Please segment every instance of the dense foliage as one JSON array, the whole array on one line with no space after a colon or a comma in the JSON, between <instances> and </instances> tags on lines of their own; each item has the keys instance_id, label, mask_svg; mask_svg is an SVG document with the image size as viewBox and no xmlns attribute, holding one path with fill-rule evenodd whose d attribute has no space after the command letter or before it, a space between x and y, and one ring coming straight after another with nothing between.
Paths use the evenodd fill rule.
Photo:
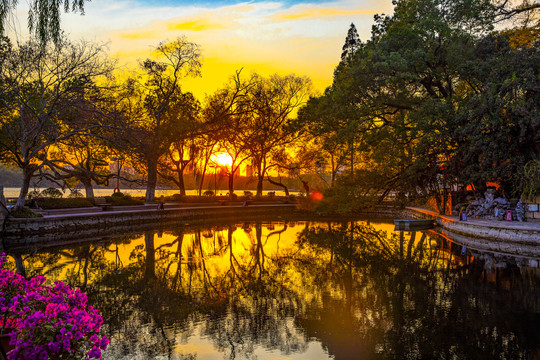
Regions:
<instances>
[{"instance_id":1,"label":"dense foliage","mask_svg":"<svg viewBox=\"0 0 540 360\"><path fill-rule=\"evenodd\" d=\"M228 182L229 196L234 197L236 179L243 168L261 198L264 180L288 193L289 186L304 190L340 186L327 192L333 202L356 198L360 207L393 196L399 199L436 195L451 188L470 186L481 194L489 183L497 183L506 197L533 196L538 193L537 167L540 144L540 54L540 24L538 20L539 4L527 0L517 3L495 0L396 0L393 15L376 15L370 39L362 42L351 23L332 85L321 96L311 97L311 80L293 74L264 76L237 71L223 87L201 101L183 88L185 77L200 75L201 53L199 46L183 37L160 43L136 71L120 74L99 45L58 38L53 45L35 40L15 45L6 38L0 38L0 163L20 168L23 180L16 208L21 208L31 185L44 179L64 188L84 185L87 197L93 198L93 185L107 185L114 179L146 186L145 202L153 202L160 179L175 184L183 197L187 186L196 186L199 192L222 189L218 182ZM83 2L60 1L55 5L69 5L81 10ZM11 11L14 3L7 1L6 11ZM194 179L183 179L188 172Z\"/></svg>"},{"instance_id":2,"label":"dense foliage","mask_svg":"<svg viewBox=\"0 0 540 360\"><path fill-rule=\"evenodd\" d=\"M519 196L527 164L538 160L540 136L540 116L538 109L540 102L540 40L537 29L514 23L504 31L494 31L494 26L502 17L509 18L518 11L484 0L396 0L393 16L376 16L371 39L363 43L336 68L333 85L322 96L310 99L298 118L323 152L332 153L332 171L346 166L350 176L362 175L356 185L359 193L385 195L392 191L407 192L411 195L434 194L453 185L472 185L483 194L487 182L497 182L507 196ZM539 6L524 3L520 9L534 13Z\"/></svg>"}]
</instances>

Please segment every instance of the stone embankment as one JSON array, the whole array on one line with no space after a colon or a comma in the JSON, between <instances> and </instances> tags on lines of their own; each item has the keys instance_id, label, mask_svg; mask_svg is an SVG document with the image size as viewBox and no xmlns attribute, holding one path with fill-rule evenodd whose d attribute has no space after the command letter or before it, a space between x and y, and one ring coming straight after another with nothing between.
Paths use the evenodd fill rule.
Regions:
<instances>
[{"instance_id":1,"label":"stone embankment","mask_svg":"<svg viewBox=\"0 0 540 360\"><path fill-rule=\"evenodd\" d=\"M179 206L165 206L165 210L157 210L155 206L114 207L107 211L96 208L47 212L43 218L25 219L8 219L3 232L3 245L7 245L6 238L10 246L27 246L37 244L70 242L92 238L106 237L115 234L129 234L135 231L188 225L220 221L249 221L255 219L268 221L279 220L285 217L292 219L302 217L314 218L296 211L295 204L285 204L273 203L244 206L236 204L231 205ZM510 222L473 220L462 222L455 217L443 215L424 209L411 207L404 209L398 209L388 206L381 206L373 211L362 213L364 217L384 219L407 218L434 219L438 225L438 232L452 240L468 247L483 250L540 257L540 222Z\"/></svg>"},{"instance_id":2,"label":"stone embankment","mask_svg":"<svg viewBox=\"0 0 540 360\"><path fill-rule=\"evenodd\" d=\"M11 218L6 222L3 234L3 245L13 247L28 246L37 244L44 245L48 242L58 244L64 242L69 242L113 234L129 234L134 230L155 229L161 226L171 226L220 221L225 221L229 219L237 219L241 220L270 215L277 219L292 213L296 208L295 204L266 204L245 206L240 205L226 206L219 206L167 207L163 210L157 210L155 206L140 206L136 208L107 211L96 211L91 208L87 212L59 213L55 214L51 212L42 218L23 219ZM7 238L8 244L4 243Z\"/></svg>"},{"instance_id":3,"label":"stone embankment","mask_svg":"<svg viewBox=\"0 0 540 360\"><path fill-rule=\"evenodd\" d=\"M493 221L473 219L466 221L459 221L458 217L438 214L435 212L424 209L410 207L404 210L404 216L412 218L426 218L434 219L439 226L438 231L452 240L456 242L475 249L537 257L540 256L540 223L536 221L528 222L521 222Z\"/></svg>"}]
</instances>

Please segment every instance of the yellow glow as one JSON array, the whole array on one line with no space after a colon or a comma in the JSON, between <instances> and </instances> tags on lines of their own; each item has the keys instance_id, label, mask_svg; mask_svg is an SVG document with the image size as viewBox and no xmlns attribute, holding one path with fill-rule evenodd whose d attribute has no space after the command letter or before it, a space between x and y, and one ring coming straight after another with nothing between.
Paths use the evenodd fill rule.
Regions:
<instances>
[{"instance_id":1,"label":"yellow glow","mask_svg":"<svg viewBox=\"0 0 540 360\"><path fill-rule=\"evenodd\" d=\"M230 167L232 164L232 159L230 155L224 152L220 152L222 153L219 153L212 155L211 160L215 163L222 166L226 166Z\"/></svg>"},{"instance_id":2,"label":"yellow glow","mask_svg":"<svg viewBox=\"0 0 540 360\"><path fill-rule=\"evenodd\" d=\"M151 56L149 49L165 39L172 40L179 36L185 35L187 39L201 45L202 59L202 77L183 79L182 84L184 89L192 92L200 99L222 87L237 70L243 68L243 73L247 75L253 72L266 76L276 73L284 75L294 73L300 76L307 75L312 79L315 89L321 91L331 84L333 69L339 61L342 44L352 16L358 16L358 10L320 8L298 7L286 10L270 10L259 5L244 6L239 5L224 7L217 11L206 11L150 22L141 26L127 27L110 33L112 55L128 66L136 65L138 61ZM339 31L331 31L327 33L314 35L320 25L307 22L321 19L326 27L330 18L339 25ZM312 26L313 30L304 30ZM370 18L373 11L369 10Z\"/></svg>"},{"instance_id":3,"label":"yellow glow","mask_svg":"<svg viewBox=\"0 0 540 360\"><path fill-rule=\"evenodd\" d=\"M303 19L312 19L328 17L344 16L363 15L373 15L375 12L371 10L350 10L346 9L324 8L307 8L300 11L293 12L289 13L285 13L277 14L274 18L278 21L285 21Z\"/></svg>"},{"instance_id":4,"label":"yellow glow","mask_svg":"<svg viewBox=\"0 0 540 360\"><path fill-rule=\"evenodd\" d=\"M62 25L71 38L83 38L107 43L111 56L117 57L120 69L136 69L140 61L152 56L152 48L161 42L183 36L201 46L202 60L202 77L182 79L182 90L191 92L201 101L228 82L231 75L242 68L245 75L255 72L263 76L268 76L277 73L283 75L293 73L311 78L315 90L321 92L332 83L333 70L340 60L341 49L350 24L354 22L362 40L369 39L374 13L391 13L393 8L391 0L376 1L370 0L353 1L347 0L338 0L330 2L309 2L294 4L272 1L242 2L237 4L225 2L213 6L211 2L176 5L172 3L161 5L157 2L109 2L102 0L95 0L85 5L85 16L72 13L63 14ZM21 18L21 23L25 22L26 18Z\"/></svg>"},{"instance_id":5,"label":"yellow glow","mask_svg":"<svg viewBox=\"0 0 540 360\"><path fill-rule=\"evenodd\" d=\"M168 24L168 30L173 30L194 31L204 31L211 30L224 29L225 27L223 24L213 23L203 20L195 20L191 21L187 21L176 24Z\"/></svg>"}]
</instances>

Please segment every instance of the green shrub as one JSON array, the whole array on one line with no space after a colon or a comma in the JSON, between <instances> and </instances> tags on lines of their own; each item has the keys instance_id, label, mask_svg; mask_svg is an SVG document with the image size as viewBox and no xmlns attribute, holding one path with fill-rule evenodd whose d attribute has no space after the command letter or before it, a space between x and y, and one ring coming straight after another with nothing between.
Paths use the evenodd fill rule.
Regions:
<instances>
[{"instance_id":1,"label":"green shrub","mask_svg":"<svg viewBox=\"0 0 540 360\"><path fill-rule=\"evenodd\" d=\"M349 177L345 177L338 180L334 186L325 190L323 194L323 198L315 207L315 211L322 214L333 214L348 215L372 209L377 204L378 198L377 196L369 195L365 195L365 190L359 187L357 181Z\"/></svg>"},{"instance_id":2,"label":"green shrub","mask_svg":"<svg viewBox=\"0 0 540 360\"><path fill-rule=\"evenodd\" d=\"M170 196L170 200L177 201L182 201L184 197L181 194L177 193Z\"/></svg>"},{"instance_id":3,"label":"green shrub","mask_svg":"<svg viewBox=\"0 0 540 360\"><path fill-rule=\"evenodd\" d=\"M296 203L297 208L300 210L311 212L315 210L317 203L310 198L312 197L306 196L300 196L302 197L298 197L298 199Z\"/></svg>"},{"instance_id":4,"label":"green shrub","mask_svg":"<svg viewBox=\"0 0 540 360\"><path fill-rule=\"evenodd\" d=\"M11 216L15 218L35 218L44 216L42 214L36 213L31 209L27 207L25 207L14 210L13 209L10 213Z\"/></svg>"},{"instance_id":5,"label":"green shrub","mask_svg":"<svg viewBox=\"0 0 540 360\"><path fill-rule=\"evenodd\" d=\"M250 191L244 191L244 196L247 197L252 197L253 195L254 194Z\"/></svg>"},{"instance_id":6,"label":"green shrub","mask_svg":"<svg viewBox=\"0 0 540 360\"><path fill-rule=\"evenodd\" d=\"M41 192L38 190L33 190L28 193L26 198L29 200L41 197Z\"/></svg>"},{"instance_id":7,"label":"green shrub","mask_svg":"<svg viewBox=\"0 0 540 360\"><path fill-rule=\"evenodd\" d=\"M214 196L214 192L211 190L207 190L202 194L205 196Z\"/></svg>"},{"instance_id":8,"label":"green shrub","mask_svg":"<svg viewBox=\"0 0 540 360\"><path fill-rule=\"evenodd\" d=\"M525 200L533 201L533 203L540 194L540 160L532 160L527 163L520 174L515 176L515 181L517 184L517 195L521 195Z\"/></svg>"},{"instance_id":9,"label":"green shrub","mask_svg":"<svg viewBox=\"0 0 540 360\"><path fill-rule=\"evenodd\" d=\"M50 187L41 192L41 196L47 198L62 198L63 196L63 192L56 188Z\"/></svg>"},{"instance_id":10,"label":"green shrub","mask_svg":"<svg viewBox=\"0 0 540 360\"><path fill-rule=\"evenodd\" d=\"M144 201L140 200L133 199L129 194L124 194L120 192L115 192L117 193L114 193L110 196L105 196L106 201L110 204L116 206L141 205L144 205Z\"/></svg>"},{"instance_id":11,"label":"green shrub","mask_svg":"<svg viewBox=\"0 0 540 360\"><path fill-rule=\"evenodd\" d=\"M58 209L73 208L90 207L94 206L93 201L87 198L41 198L37 199L28 201L27 200L25 205L32 207L35 207L36 203L42 209Z\"/></svg>"},{"instance_id":12,"label":"green shrub","mask_svg":"<svg viewBox=\"0 0 540 360\"><path fill-rule=\"evenodd\" d=\"M68 198L84 198L83 194L78 190L73 190L68 196Z\"/></svg>"}]
</instances>

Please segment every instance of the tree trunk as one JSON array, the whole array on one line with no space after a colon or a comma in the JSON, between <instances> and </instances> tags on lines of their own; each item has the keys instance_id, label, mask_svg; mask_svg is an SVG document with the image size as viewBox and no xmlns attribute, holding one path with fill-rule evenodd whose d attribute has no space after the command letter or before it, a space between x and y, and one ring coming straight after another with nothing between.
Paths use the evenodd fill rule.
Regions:
<instances>
[{"instance_id":1,"label":"tree trunk","mask_svg":"<svg viewBox=\"0 0 540 360\"><path fill-rule=\"evenodd\" d=\"M145 234L146 261L145 274L145 279L152 279L156 278L155 271L155 256L154 235L154 231L147 231Z\"/></svg>"},{"instance_id":2,"label":"tree trunk","mask_svg":"<svg viewBox=\"0 0 540 360\"><path fill-rule=\"evenodd\" d=\"M32 165L29 165L23 168L23 184L22 182L20 193L17 202L15 206L15 209L19 209L24 207L26 197L28 193L30 182L34 172Z\"/></svg>"},{"instance_id":3,"label":"tree trunk","mask_svg":"<svg viewBox=\"0 0 540 360\"><path fill-rule=\"evenodd\" d=\"M262 162L257 160L257 175L258 179L256 191L256 197L260 198L262 195L263 188L264 172L262 168L263 167Z\"/></svg>"},{"instance_id":4,"label":"tree trunk","mask_svg":"<svg viewBox=\"0 0 540 360\"><path fill-rule=\"evenodd\" d=\"M258 175L257 189L256 193L256 197L261 197L263 193L263 186L264 176Z\"/></svg>"},{"instance_id":5,"label":"tree trunk","mask_svg":"<svg viewBox=\"0 0 540 360\"><path fill-rule=\"evenodd\" d=\"M204 183L206 172L206 163L201 174L200 182L198 190L198 196L201 196L202 194L202 189L204 185Z\"/></svg>"},{"instance_id":6,"label":"tree trunk","mask_svg":"<svg viewBox=\"0 0 540 360\"><path fill-rule=\"evenodd\" d=\"M229 197L232 198L234 193L234 173L231 168L231 171L229 175L228 187L229 189Z\"/></svg>"},{"instance_id":7,"label":"tree trunk","mask_svg":"<svg viewBox=\"0 0 540 360\"><path fill-rule=\"evenodd\" d=\"M178 171L178 185L181 197L186 195L185 185L183 175L183 168L179 170Z\"/></svg>"},{"instance_id":8,"label":"tree trunk","mask_svg":"<svg viewBox=\"0 0 540 360\"><path fill-rule=\"evenodd\" d=\"M24 266L24 262L22 258L22 255L18 254L14 254L13 256L15 260L16 268L18 274L24 277L26 277L26 271Z\"/></svg>"},{"instance_id":9,"label":"tree trunk","mask_svg":"<svg viewBox=\"0 0 540 360\"><path fill-rule=\"evenodd\" d=\"M203 167L199 185L198 190L198 196L201 196L202 194L202 190L204 185L204 181L206 176L207 167L208 163L208 159L205 159L205 162Z\"/></svg>"},{"instance_id":10,"label":"tree trunk","mask_svg":"<svg viewBox=\"0 0 540 360\"><path fill-rule=\"evenodd\" d=\"M184 236L184 234L182 230L181 232L177 238L178 243L176 255L175 256L177 260L177 269L174 277L172 283L172 287L173 293L177 288L177 283L179 279L179 286L181 289L182 285L182 278L181 274L182 270L182 247Z\"/></svg>"},{"instance_id":11,"label":"tree trunk","mask_svg":"<svg viewBox=\"0 0 540 360\"><path fill-rule=\"evenodd\" d=\"M354 180L354 141L352 141L351 144L350 164L351 168L351 176Z\"/></svg>"},{"instance_id":12,"label":"tree trunk","mask_svg":"<svg viewBox=\"0 0 540 360\"><path fill-rule=\"evenodd\" d=\"M256 255L256 262L259 272L258 276L259 282L262 278L262 276L265 270L264 269L264 262L265 258L263 245L262 242L262 224L259 222L255 224L256 238L257 242Z\"/></svg>"},{"instance_id":13,"label":"tree trunk","mask_svg":"<svg viewBox=\"0 0 540 360\"><path fill-rule=\"evenodd\" d=\"M205 178L205 173L204 171L201 175L200 182L198 189L198 196L201 196L202 194L202 190Z\"/></svg>"},{"instance_id":14,"label":"tree trunk","mask_svg":"<svg viewBox=\"0 0 540 360\"><path fill-rule=\"evenodd\" d=\"M155 189L157 181L157 159L149 159L147 162L147 171L148 173L147 184L145 202L148 203L152 203L155 199Z\"/></svg>"},{"instance_id":15,"label":"tree trunk","mask_svg":"<svg viewBox=\"0 0 540 360\"><path fill-rule=\"evenodd\" d=\"M279 186L283 188L286 195L287 196L289 196L289 191L287 186L280 182L272 181L268 175L267 179L270 183L276 186Z\"/></svg>"},{"instance_id":16,"label":"tree trunk","mask_svg":"<svg viewBox=\"0 0 540 360\"><path fill-rule=\"evenodd\" d=\"M92 180L81 180L82 183L85 189L85 193L87 198L93 198L94 196L93 187L91 181Z\"/></svg>"},{"instance_id":17,"label":"tree trunk","mask_svg":"<svg viewBox=\"0 0 540 360\"><path fill-rule=\"evenodd\" d=\"M331 186L333 187L335 183L336 171L337 173L336 168L335 159L333 154L331 154Z\"/></svg>"},{"instance_id":18,"label":"tree trunk","mask_svg":"<svg viewBox=\"0 0 540 360\"><path fill-rule=\"evenodd\" d=\"M230 272L232 275L233 284L236 273L234 265L234 261L235 259L233 249L233 235L232 237L233 231L234 231L233 226L229 225L228 228L227 237L227 241L229 252L229 260Z\"/></svg>"}]
</instances>

